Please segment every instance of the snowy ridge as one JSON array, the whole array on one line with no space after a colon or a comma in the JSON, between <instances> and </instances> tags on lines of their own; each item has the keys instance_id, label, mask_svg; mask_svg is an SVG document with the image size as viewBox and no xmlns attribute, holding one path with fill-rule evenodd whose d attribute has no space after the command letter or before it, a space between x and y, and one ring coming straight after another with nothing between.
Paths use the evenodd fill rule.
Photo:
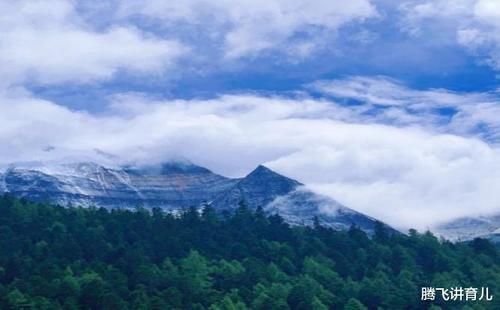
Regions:
<instances>
[{"instance_id":1,"label":"snowy ridge","mask_svg":"<svg viewBox=\"0 0 500 310\"><path fill-rule=\"evenodd\" d=\"M287 222L298 225L312 225L314 216L319 220L321 224L338 230L342 230L349 229L352 223L368 232L372 232L374 227L375 219L355 211L328 197L314 193L303 186L299 186L293 191L284 196L280 196L273 200L270 204L266 206L265 210L270 213L279 213Z\"/></svg>"},{"instance_id":2,"label":"snowy ridge","mask_svg":"<svg viewBox=\"0 0 500 310\"><path fill-rule=\"evenodd\" d=\"M247 206L254 209L260 206L269 214L278 213L290 224L311 224L314 217L318 218L322 224L337 229L348 229L352 224L372 233L376 220L346 207L332 199L317 194L307 189L299 182L281 175L264 166L259 166L245 177L238 179L227 178L216 174L207 169L188 162L167 162L159 165L141 166L107 167L92 162L54 163L33 162L11 165L2 176L0 190L16 196L38 201L45 201L66 206L96 207L133 209L139 207L151 208L158 207L174 213L188 207L199 207L205 204L210 204L217 210L235 210L243 200Z\"/></svg>"}]
</instances>

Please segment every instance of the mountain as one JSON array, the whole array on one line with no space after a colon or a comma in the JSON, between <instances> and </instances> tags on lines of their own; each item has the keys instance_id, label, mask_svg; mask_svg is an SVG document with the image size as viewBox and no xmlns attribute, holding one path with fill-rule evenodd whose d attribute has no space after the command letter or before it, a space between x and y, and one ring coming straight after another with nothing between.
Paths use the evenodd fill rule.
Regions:
<instances>
[{"instance_id":1,"label":"mountain","mask_svg":"<svg viewBox=\"0 0 500 310\"><path fill-rule=\"evenodd\" d=\"M231 187L236 181L213 173L207 169L187 163L167 163L162 165L145 167L131 167L109 168L90 162L56 165L30 165L29 167L12 165L1 176L3 191L18 197L23 197L37 201L47 201L63 205L86 206L96 206L110 208L161 207L167 209L178 209L200 204L212 199L219 193Z\"/></svg>"},{"instance_id":2,"label":"mountain","mask_svg":"<svg viewBox=\"0 0 500 310\"><path fill-rule=\"evenodd\" d=\"M35 163L11 165L0 175L0 190L11 195L37 201L45 201L66 206L93 206L111 208L159 207L171 211L177 211L188 207L209 204L219 211L236 209L243 201L251 210L261 206L268 214L278 213L290 224L311 224L314 217L318 218L322 224L337 229L347 229L353 224L368 232L373 232L376 220L346 207L332 199L312 192L299 182L279 174L264 166L260 166L243 178L229 178L216 174L205 168L186 162L171 162L150 166L126 166L111 168L91 162L79 162L59 164Z\"/></svg>"},{"instance_id":3,"label":"mountain","mask_svg":"<svg viewBox=\"0 0 500 310\"><path fill-rule=\"evenodd\" d=\"M467 217L458 219L438 226L434 231L447 239L457 241L464 241L473 239L479 237L489 239L492 241L500 243L500 214L495 216Z\"/></svg>"},{"instance_id":4,"label":"mountain","mask_svg":"<svg viewBox=\"0 0 500 310\"><path fill-rule=\"evenodd\" d=\"M220 194L212 204L216 209L234 208L243 200L247 206L254 209L260 206L268 213L278 213L288 222L292 224L302 224L311 225L315 215L322 224L337 229L347 229L354 223L365 231L372 231L376 220L346 207L331 198L317 194L305 188L304 184L279 174L264 166L260 165L255 170L239 181L229 190Z\"/></svg>"},{"instance_id":5,"label":"mountain","mask_svg":"<svg viewBox=\"0 0 500 310\"><path fill-rule=\"evenodd\" d=\"M249 207L254 208L259 206L263 207L268 205L277 197L289 194L302 184L296 181L281 175L261 165L248 175L237 182L227 191L223 192L213 201L212 205L218 209L231 208L231 206L237 206L243 200Z\"/></svg>"}]
</instances>

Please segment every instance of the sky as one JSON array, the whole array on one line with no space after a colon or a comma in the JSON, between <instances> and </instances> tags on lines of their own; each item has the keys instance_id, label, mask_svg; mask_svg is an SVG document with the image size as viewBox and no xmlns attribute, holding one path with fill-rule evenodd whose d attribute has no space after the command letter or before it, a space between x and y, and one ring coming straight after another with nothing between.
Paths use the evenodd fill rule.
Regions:
<instances>
[{"instance_id":1,"label":"sky","mask_svg":"<svg viewBox=\"0 0 500 310\"><path fill-rule=\"evenodd\" d=\"M156 163L175 158L186 159L226 176L240 177L262 164L304 183L313 190L332 197L347 206L401 228L425 229L456 218L500 214L500 6L498 0L350 0L241 0L188 0L182 1L136 0L80 1L73 0L15 1L0 0L0 163L60 159L83 154L96 160L119 162Z\"/></svg>"}]
</instances>

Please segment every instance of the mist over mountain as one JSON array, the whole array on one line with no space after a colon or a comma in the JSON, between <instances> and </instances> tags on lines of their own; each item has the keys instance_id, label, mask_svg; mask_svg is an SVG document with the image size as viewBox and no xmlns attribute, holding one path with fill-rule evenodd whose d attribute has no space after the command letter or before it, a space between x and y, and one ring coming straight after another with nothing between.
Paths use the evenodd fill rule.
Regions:
<instances>
[{"instance_id":1,"label":"mist over mountain","mask_svg":"<svg viewBox=\"0 0 500 310\"><path fill-rule=\"evenodd\" d=\"M455 241L459 241L470 240L476 238L486 238L497 243L500 243L500 214L490 216L466 217L444 223L436 227L434 231L436 234L444 236L449 239Z\"/></svg>"}]
</instances>

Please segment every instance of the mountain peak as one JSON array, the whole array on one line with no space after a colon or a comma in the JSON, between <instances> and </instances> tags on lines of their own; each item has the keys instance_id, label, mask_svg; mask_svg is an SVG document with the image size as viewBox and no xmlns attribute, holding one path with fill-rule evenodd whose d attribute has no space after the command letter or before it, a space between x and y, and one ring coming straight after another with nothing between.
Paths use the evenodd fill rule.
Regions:
<instances>
[{"instance_id":1,"label":"mountain peak","mask_svg":"<svg viewBox=\"0 0 500 310\"><path fill-rule=\"evenodd\" d=\"M270 182L276 182L289 184L293 188L297 186L304 185L297 181L282 175L278 173L263 165L259 165L251 172L244 178L243 177L242 182L251 180L266 181L261 184L267 184Z\"/></svg>"},{"instance_id":2,"label":"mountain peak","mask_svg":"<svg viewBox=\"0 0 500 310\"><path fill-rule=\"evenodd\" d=\"M274 171L267 167L263 165L259 165L249 174L260 173L272 173L277 174Z\"/></svg>"},{"instance_id":3,"label":"mountain peak","mask_svg":"<svg viewBox=\"0 0 500 310\"><path fill-rule=\"evenodd\" d=\"M277 197L283 195L285 195L293 191L303 184L277 173L270 169L262 165L260 165L243 178L239 180L230 191L218 197L214 203L215 206L222 209L231 206L238 205L241 201L245 201L249 207L254 208L267 205Z\"/></svg>"}]
</instances>

